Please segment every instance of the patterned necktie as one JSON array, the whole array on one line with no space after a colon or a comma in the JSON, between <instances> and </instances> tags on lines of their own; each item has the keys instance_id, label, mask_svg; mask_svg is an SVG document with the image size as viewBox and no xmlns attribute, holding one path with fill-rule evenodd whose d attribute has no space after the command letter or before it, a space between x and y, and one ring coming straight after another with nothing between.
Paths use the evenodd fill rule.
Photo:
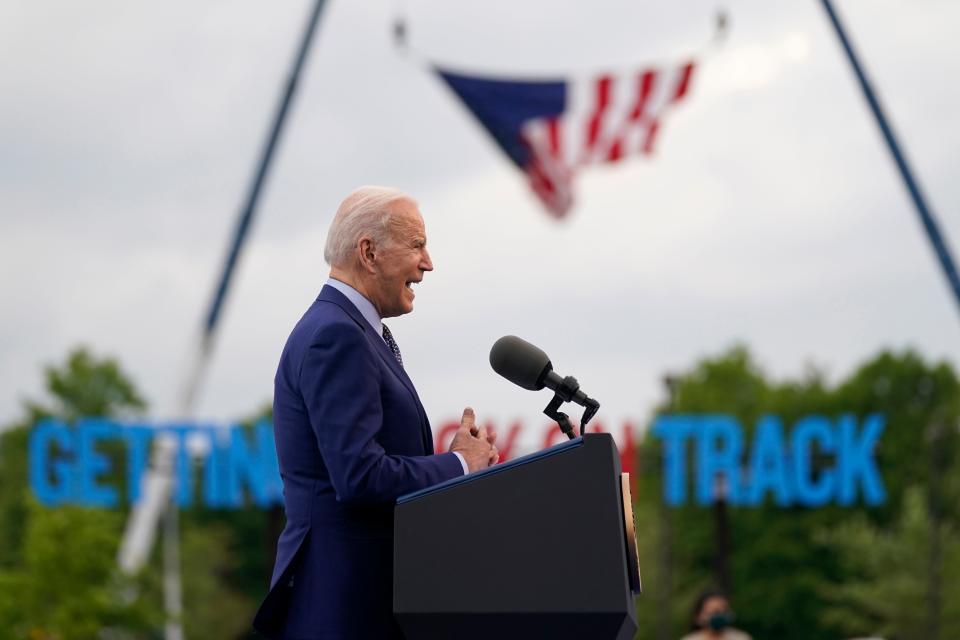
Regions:
<instances>
[{"instance_id":1,"label":"patterned necktie","mask_svg":"<svg viewBox=\"0 0 960 640\"><path fill-rule=\"evenodd\" d=\"M384 324L382 324L383 338L386 344L402 367L403 363L399 348L388 327Z\"/></svg>"}]
</instances>

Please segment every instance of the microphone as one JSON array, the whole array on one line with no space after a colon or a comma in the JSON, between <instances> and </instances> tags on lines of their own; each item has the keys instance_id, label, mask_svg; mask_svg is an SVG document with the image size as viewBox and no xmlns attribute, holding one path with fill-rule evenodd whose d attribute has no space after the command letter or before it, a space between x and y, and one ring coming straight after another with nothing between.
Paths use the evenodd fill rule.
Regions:
<instances>
[{"instance_id":1,"label":"microphone","mask_svg":"<svg viewBox=\"0 0 960 640\"><path fill-rule=\"evenodd\" d=\"M534 345L516 336L508 335L497 340L491 349L489 358L492 368L500 375L522 388L535 391L547 387L556 392L554 400L547 408L549 417L556 419L556 411L562 401L573 402L586 408L581 423L581 433L586 424L595 414L599 407L599 403L580 391L578 382L572 376L562 377L554 371L550 360L546 353Z\"/></svg>"},{"instance_id":2,"label":"microphone","mask_svg":"<svg viewBox=\"0 0 960 640\"><path fill-rule=\"evenodd\" d=\"M497 373L522 388L535 391L547 387L555 391L563 382L563 378L553 371L552 363L546 353L534 345L516 336L508 335L496 341L490 351L490 364ZM578 389L569 400L583 406L587 396Z\"/></svg>"}]
</instances>

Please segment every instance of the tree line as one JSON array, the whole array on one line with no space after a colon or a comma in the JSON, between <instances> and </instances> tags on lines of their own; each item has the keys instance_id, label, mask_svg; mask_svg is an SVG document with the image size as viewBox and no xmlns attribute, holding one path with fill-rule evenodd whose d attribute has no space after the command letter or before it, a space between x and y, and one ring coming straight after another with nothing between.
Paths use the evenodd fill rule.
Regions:
<instances>
[{"instance_id":1,"label":"tree line","mask_svg":"<svg viewBox=\"0 0 960 640\"><path fill-rule=\"evenodd\" d=\"M960 584L950 578L960 574L960 468L957 463L960 409L960 382L949 363L929 362L914 351L881 352L835 383L814 367L796 379L776 380L764 372L745 346L736 346L666 378L664 398L649 422L664 414L726 413L736 417L749 436L761 417L776 414L786 425L806 415L884 414L887 425L875 453L888 498L879 506L778 507L771 499L752 507L723 504L667 506L662 497L663 441L647 431L638 447L635 516L644 592L637 602L641 639L674 640L687 632L692 604L703 589L717 586L728 592L737 616L736 625L761 639L847 638L872 635L899 640L952 638L960 626ZM160 548L137 576L125 576L116 568L116 555L128 513L125 507L113 510L40 506L31 495L28 481L27 446L30 428L48 416L70 421L85 416L128 418L142 416L149 408L140 391L116 360L78 347L61 362L43 369L46 397L23 402L23 417L0 433L0 639L65 640L97 638L146 639L163 637ZM187 638L253 638L249 625L271 573L275 540L283 524L282 511L248 507L236 510L211 510L199 505L182 512L183 622ZM119 447L110 450L112 482L123 484L125 457ZM266 407L251 411L250 423L270 413Z\"/></svg>"}]
</instances>

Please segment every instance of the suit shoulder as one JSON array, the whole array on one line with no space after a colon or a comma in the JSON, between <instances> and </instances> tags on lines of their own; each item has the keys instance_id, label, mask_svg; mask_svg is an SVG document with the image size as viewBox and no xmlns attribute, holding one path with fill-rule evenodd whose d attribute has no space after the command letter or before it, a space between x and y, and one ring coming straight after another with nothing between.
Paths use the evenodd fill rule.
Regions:
<instances>
[{"instance_id":1,"label":"suit shoulder","mask_svg":"<svg viewBox=\"0 0 960 640\"><path fill-rule=\"evenodd\" d=\"M347 345L357 343L363 340L363 329L345 310L333 303L322 301L316 301L306 311L292 330L281 354L277 375L284 373L291 379L298 377L303 360L309 349L315 345L337 343Z\"/></svg>"},{"instance_id":2,"label":"suit shoulder","mask_svg":"<svg viewBox=\"0 0 960 640\"><path fill-rule=\"evenodd\" d=\"M311 343L328 337L363 336L364 328L340 306L335 303L326 301L315 301L304 314L294 329L291 335L291 340L305 341Z\"/></svg>"}]
</instances>

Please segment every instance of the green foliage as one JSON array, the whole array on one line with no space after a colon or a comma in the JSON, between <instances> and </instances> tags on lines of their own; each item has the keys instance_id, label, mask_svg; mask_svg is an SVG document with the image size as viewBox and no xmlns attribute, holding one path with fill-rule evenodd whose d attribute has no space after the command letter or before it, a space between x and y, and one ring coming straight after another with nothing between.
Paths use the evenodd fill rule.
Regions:
<instances>
[{"instance_id":1,"label":"green foliage","mask_svg":"<svg viewBox=\"0 0 960 640\"><path fill-rule=\"evenodd\" d=\"M129 377L114 360L97 358L83 347L70 352L63 364L45 367L46 400L25 402L25 420L0 434L0 639L27 637L48 640L106 637L130 639L158 637L164 621L160 589L161 549L157 544L150 562L138 577L124 576L117 571L116 555L128 512L83 509L74 507L44 508L31 500L27 480L27 448L30 429L40 419L52 417L71 422L81 417L123 417L141 412L147 405ZM237 638L250 636L253 612L267 585L281 514L251 507L234 511L212 511L200 508L181 513L181 562L184 599L183 626L189 638ZM112 472L103 482L122 486L125 458L122 443L102 443L102 452L110 457Z\"/></svg>"},{"instance_id":2,"label":"green foliage","mask_svg":"<svg viewBox=\"0 0 960 640\"><path fill-rule=\"evenodd\" d=\"M146 404L130 379L120 368L119 364L113 359L97 359L84 347L73 349L62 366L46 366L45 371L45 385L52 403L46 406L28 401L26 407L29 414L27 424L32 426L40 417L53 416L69 421L86 416L108 417L141 412L146 408Z\"/></svg>"},{"instance_id":3,"label":"green foliage","mask_svg":"<svg viewBox=\"0 0 960 640\"><path fill-rule=\"evenodd\" d=\"M182 512L181 521L185 537L189 531L218 531L220 548L226 552L216 570L222 589L215 595L218 600L226 596L237 602L245 602L247 607L245 616L234 616L234 621L242 623L235 637L246 637L252 634L250 626L254 613L269 584L276 552L276 543L284 524L283 507L274 507L266 511L254 505L249 505L239 509L215 510L198 507ZM262 407L242 423L251 435L253 425L263 420L272 420L272 405ZM207 608L201 604L189 603L185 618L188 632L193 626L191 620L192 610ZM184 561L184 570L188 571L189 562ZM189 637L205 637L191 633Z\"/></svg>"},{"instance_id":4,"label":"green foliage","mask_svg":"<svg viewBox=\"0 0 960 640\"><path fill-rule=\"evenodd\" d=\"M11 568L18 562L19 552L24 535L24 528L27 518L27 500L28 496L27 479L28 475L27 462L27 442L29 433L27 427L19 427L0 434L0 571ZM4 620L0 613L0 621Z\"/></svg>"},{"instance_id":5,"label":"green foliage","mask_svg":"<svg viewBox=\"0 0 960 640\"><path fill-rule=\"evenodd\" d=\"M882 353L833 385L814 368L796 380L773 381L742 346L703 360L670 381L671 395L658 412L735 414L750 436L758 418L768 413L782 416L787 427L806 414L884 413L888 424L876 453L888 496L887 504L877 508L784 509L768 503L756 508L728 508L731 598L738 613L738 625L760 638L783 640L877 634L892 638L947 640L960 625L960 584L951 579L960 572L960 434L960 383L950 365L926 362L914 352ZM27 484L27 447L30 425L47 415L70 421L83 416L124 416L143 411L146 402L117 363L78 348L62 364L45 369L48 399L27 403L23 422L0 434L0 639L157 638L162 627L160 548L141 576L122 576L116 569L116 551L127 515L123 510L47 509L31 500ZM188 638L251 638L249 624L272 567L275 540L282 526L282 512L249 508L217 512L199 506L181 513L184 625ZM716 529L713 507L664 507L661 497L661 442L648 435L638 450L640 475L635 508L644 594L637 602L642 638L677 638L687 631L693 601L701 590L715 583ZM119 483L123 464L122 450L105 446Z\"/></svg>"},{"instance_id":6,"label":"green foliage","mask_svg":"<svg viewBox=\"0 0 960 640\"><path fill-rule=\"evenodd\" d=\"M757 419L764 414L779 414L787 426L801 416L815 413L835 417L844 411L861 416L877 412L886 415L887 426L876 455L888 495L887 505L877 508L780 508L768 502L758 508L728 508L730 595L738 614L738 624L758 638L846 637L880 632L902 638L925 637L917 629L941 629L940 637L957 627L956 611L960 610L960 589L947 585L946 570L955 560L956 533L960 519L960 479L957 466L960 383L948 364L928 364L914 352L881 353L831 389L819 371L811 368L800 380L777 382L766 376L743 346L736 346L719 356L698 362L691 370L669 380L670 398L658 410L664 413L729 413L739 418L749 440ZM674 638L688 628L691 604L700 590L716 584L717 526L713 508L688 505L668 510L651 506L660 504L661 442L649 434L641 446L642 489L638 509L650 523L640 543L646 589L638 608L644 637L665 637L659 630L666 626ZM924 520L912 492L924 491L938 524ZM926 560L934 534L940 538L944 565Z\"/></svg>"},{"instance_id":7,"label":"green foliage","mask_svg":"<svg viewBox=\"0 0 960 640\"><path fill-rule=\"evenodd\" d=\"M45 386L49 396L46 402L28 401L24 403L26 415L22 421L0 432L0 570L13 567L18 560L28 518L27 509L27 445L30 428L42 418L55 417L68 421L84 416L116 416L142 411L146 405L139 393L114 359L97 359L86 348L80 347L72 351L62 365L49 365L44 369Z\"/></svg>"},{"instance_id":8,"label":"green foliage","mask_svg":"<svg viewBox=\"0 0 960 640\"><path fill-rule=\"evenodd\" d=\"M257 506L249 505L239 509L215 510L198 507L182 512L184 589L185 614L184 621L185 632L189 638L222 637L242 638L254 636L250 622L268 586L276 551L276 542L283 527L283 508L275 507L266 512ZM242 424L248 429L261 420L272 418L272 408L267 405ZM212 541L217 548L209 548Z\"/></svg>"},{"instance_id":9,"label":"green foliage","mask_svg":"<svg viewBox=\"0 0 960 640\"><path fill-rule=\"evenodd\" d=\"M897 636L901 640L933 640L954 638L960 625L960 584L952 577L960 574L960 533L953 523L934 523L923 487L911 487L905 492L901 510L893 527L881 529L860 514L835 528L819 532L821 539L837 551L847 577L845 581L829 585L825 590L829 603L822 615L825 622L849 635L872 629L879 636ZM938 595L931 592L931 587L941 589ZM930 582L934 576L940 584Z\"/></svg>"},{"instance_id":10,"label":"green foliage","mask_svg":"<svg viewBox=\"0 0 960 640\"><path fill-rule=\"evenodd\" d=\"M123 629L130 638L149 637L149 631L158 623L158 612L141 600L125 601L121 594L140 591L148 585L141 581L118 573L115 560L122 523L120 514L72 507L45 509L32 501L28 504L26 533L19 567L0 575L0 601L7 604L0 612L9 637L22 637L31 633L63 640L81 640L96 637L101 630L113 628Z\"/></svg>"},{"instance_id":11,"label":"green foliage","mask_svg":"<svg viewBox=\"0 0 960 640\"><path fill-rule=\"evenodd\" d=\"M116 571L116 554L126 514L75 508L46 509L31 500L27 483L27 448L30 428L39 418L55 417L69 421L82 416L115 416L142 410L146 404L114 359L98 359L81 347L70 353L64 365L45 368L47 403L27 402L25 420L0 434L0 637L30 637L63 639L96 637L101 630L120 629L130 638L149 637L148 630L157 626L159 607L145 599L127 598L125 594L154 591L145 577L124 577Z\"/></svg>"},{"instance_id":12,"label":"green foliage","mask_svg":"<svg viewBox=\"0 0 960 640\"><path fill-rule=\"evenodd\" d=\"M245 555L250 554L235 543L236 538L232 529L228 525L214 524L202 527L189 526L184 523L181 541L181 564L183 571L184 609L184 632L187 638L233 638L242 637L250 633L252 619L258 600L237 590L231 579ZM264 585L260 584L259 596L262 592Z\"/></svg>"},{"instance_id":13,"label":"green foliage","mask_svg":"<svg viewBox=\"0 0 960 640\"><path fill-rule=\"evenodd\" d=\"M117 570L116 555L128 512L84 509L75 507L44 508L31 499L28 485L27 450L30 428L42 418L53 417L71 422L81 417L123 417L145 410L146 402L116 361L96 357L83 347L69 353L64 363L45 367L46 400L25 402L25 419L0 434L0 640L23 637L63 640L107 636L128 639L157 638L164 621L160 594L161 558L158 544L151 561L139 576L125 576ZM279 513L266 514L252 507L235 511L214 512L200 508L181 514L181 561L184 598L183 626L189 638L249 637L252 614L269 578ZM100 446L110 458L113 471L103 482L121 486L125 461L122 444L108 442Z\"/></svg>"},{"instance_id":14,"label":"green foliage","mask_svg":"<svg viewBox=\"0 0 960 640\"><path fill-rule=\"evenodd\" d=\"M928 365L914 352L900 354L884 353L863 366L838 388L834 400L835 409L851 411L861 414L874 411L887 415L887 426L877 454L889 495L888 506L870 514L879 522L890 523L900 506L904 490L914 486L930 486L933 453L938 452L946 457L943 463L949 466L957 460L958 435L956 425L960 410L960 382L952 368L943 363ZM935 430L942 430L943 434L932 447Z\"/></svg>"}]
</instances>

